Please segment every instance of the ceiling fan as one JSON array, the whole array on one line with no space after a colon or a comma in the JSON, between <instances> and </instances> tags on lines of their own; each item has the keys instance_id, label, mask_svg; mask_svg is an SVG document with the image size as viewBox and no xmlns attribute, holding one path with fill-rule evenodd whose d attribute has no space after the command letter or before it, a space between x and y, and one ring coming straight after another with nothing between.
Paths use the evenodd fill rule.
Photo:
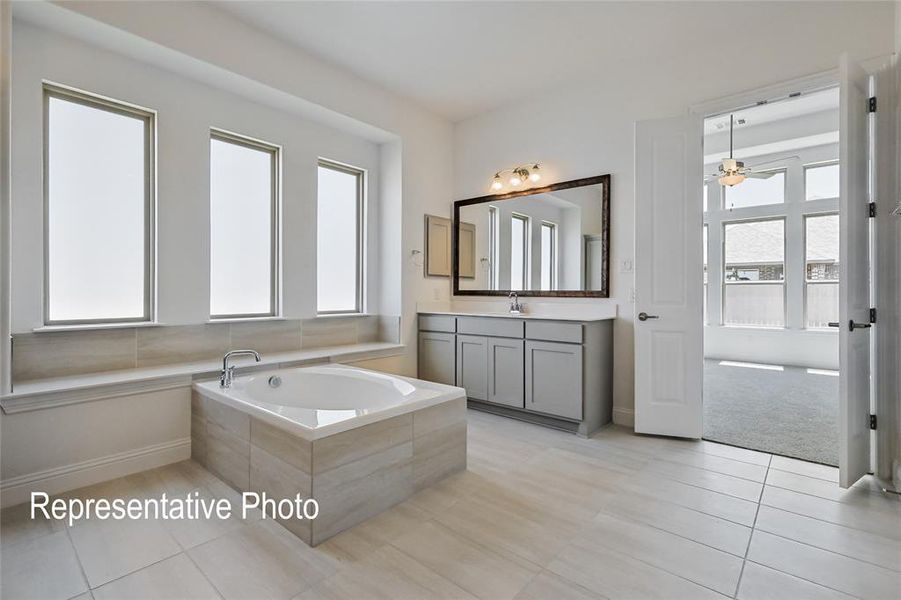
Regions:
<instances>
[{"instance_id":1,"label":"ceiling fan","mask_svg":"<svg viewBox=\"0 0 901 600\"><path fill-rule=\"evenodd\" d=\"M796 157L787 157L755 164L754 166L745 166L744 162L734 159L733 152L734 115L730 114L730 127L729 158L723 158L717 172L709 175L705 176L705 183L716 178L721 185L725 186L732 187L741 183L747 178L762 179L767 179L771 177L776 173L775 171L763 172L754 172L753 168L772 163L784 161Z\"/></svg>"}]
</instances>

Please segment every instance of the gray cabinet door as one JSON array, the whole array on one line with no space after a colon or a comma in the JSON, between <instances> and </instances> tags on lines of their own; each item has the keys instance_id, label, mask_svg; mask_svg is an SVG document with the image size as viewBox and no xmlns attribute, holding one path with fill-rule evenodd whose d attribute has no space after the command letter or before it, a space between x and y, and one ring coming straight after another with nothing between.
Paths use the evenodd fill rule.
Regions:
<instances>
[{"instance_id":1,"label":"gray cabinet door","mask_svg":"<svg viewBox=\"0 0 901 600\"><path fill-rule=\"evenodd\" d=\"M488 401L513 407L524 408L524 340L497 338L488 338Z\"/></svg>"},{"instance_id":2,"label":"gray cabinet door","mask_svg":"<svg viewBox=\"0 0 901 600\"><path fill-rule=\"evenodd\" d=\"M488 338L482 336L456 335L457 353L457 385L466 389L467 397L480 400L487 400L487 384L488 380L487 369L487 358Z\"/></svg>"},{"instance_id":3,"label":"gray cabinet door","mask_svg":"<svg viewBox=\"0 0 901 600\"><path fill-rule=\"evenodd\" d=\"M581 345L527 340L525 347L525 405L526 409L575 420L582 420L583 365Z\"/></svg>"},{"instance_id":4,"label":"gray cabinet door","mask_svg":"<svg viewBox=\"0 0 901 600\"><path fill-rule=\"evenodd\" d=\"M450 385L455 385L456 368L455 363L455 335L451 333L425 332L419 332L418 362L418 378L425 380Z\"/></svg>"}]
</instances>

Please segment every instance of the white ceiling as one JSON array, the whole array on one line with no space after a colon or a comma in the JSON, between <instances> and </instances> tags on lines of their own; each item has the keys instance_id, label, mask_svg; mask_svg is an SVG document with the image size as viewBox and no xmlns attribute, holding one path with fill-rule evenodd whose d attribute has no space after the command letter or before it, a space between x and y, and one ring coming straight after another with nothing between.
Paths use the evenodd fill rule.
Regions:
<instances>
[{"instance_id":1,"label":"white ceiling","mask_svg":"<svg viewBox=\"0 0 901 600\"><path fill-rule=\"evenodd\" d=\"M800 96L776 101L771 101L763 105L750 107L746 109L734 111L735 127L736 131L763 124L825 111L833 111L839 108L839 87L834 87L829 89L804 94ZM730 113L717 116L705 119L704 126L705 134L715 133L720 131L729 132Z\"/></svg>"},{"instance_id":2,"label":"white ceiling","mask_svg":"<svg viewBox=\"0 0 901 600\"><path fill-rule=\"evenodd\" d=\"M218 6L249 24L395 92L411 98L455 122L554 88L592 81L618 81L617 74L639 70L671 60L698 65L698 77L715 77L719 70L739 68L751 61L773 59L760 52L762 35L783 41L797 39L800 27L811 34L846 17L849 4L802 2L429 2L295 2L215 0ZM851 3L861 11L866 5Z\"/></svg>"}]
</instances>

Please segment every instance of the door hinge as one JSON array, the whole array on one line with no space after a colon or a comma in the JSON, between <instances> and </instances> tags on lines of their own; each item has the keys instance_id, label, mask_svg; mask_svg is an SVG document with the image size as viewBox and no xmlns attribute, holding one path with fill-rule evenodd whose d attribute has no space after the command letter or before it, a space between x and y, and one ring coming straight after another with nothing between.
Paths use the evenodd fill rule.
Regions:
<instances>
[{"instance_id":1,"label":"door hinge","mask_svg":"<svg viewBox=\"0 0 901 600\"><path fill-rule=\"evenodd\" d=\"M873 113L875 113L877 109L877 101L876 97L870 97L868 100L868 112Z\"/></svg>"},{"instance_id":2,"label":"door hinge","mask_svg":"<svg viewBox=\"0 0 901 600\"><path fill-rule=\"evenodd\" d=\"M878 321L876 321L877 315L877 309L874 307L869 309L869 322L873 324L874 324Z\"/></svg>"},{"instance_id":3,"label":"door hinge","mask_svg":"<svg viewBox=\"0 0 901 600\"><path fill-rule=\"evenodd\" d=\"M869 427L872 431L877 429L877 415L873 414L869 415Z\"/></svg>"},{"instance_id":4,"label":"door hinge","mask_svg":"<svg viewBox=\"0 0 901 600\"><path fill-rule=\"evenodd\" d=\"M874 218L876 217L876 203L874 202L870 202L868 206L868 211L869 217Z\"/></svg>"}]
</instances>

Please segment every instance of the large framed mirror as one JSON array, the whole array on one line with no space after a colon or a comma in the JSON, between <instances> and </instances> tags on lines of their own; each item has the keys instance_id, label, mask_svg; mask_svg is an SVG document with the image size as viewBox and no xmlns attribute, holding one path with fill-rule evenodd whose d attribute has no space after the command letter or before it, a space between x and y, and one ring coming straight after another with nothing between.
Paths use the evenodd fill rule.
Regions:
<instances>
[{"instance_id":1,"label":"large framed mirror","mask_svg":"<svg viewBox=\"0 0 901 600\"><path fill-rule=\"evenodd\" d=\"M530 189L457 201L454 205L452 260L453 290L454 295L506 296L515 291L520 296L573 297L609 297L610 197L610 175L602 175Z\"/></svg>"}]
</instances>

